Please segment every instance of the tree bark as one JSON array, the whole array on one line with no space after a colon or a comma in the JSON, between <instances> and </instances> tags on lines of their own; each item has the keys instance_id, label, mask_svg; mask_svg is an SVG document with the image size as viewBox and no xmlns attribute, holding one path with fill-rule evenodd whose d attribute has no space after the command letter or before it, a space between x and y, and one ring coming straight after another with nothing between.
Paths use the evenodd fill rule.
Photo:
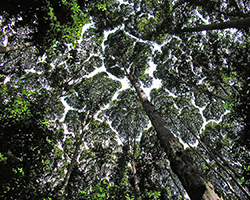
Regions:
<instances>
[{"instance_id":1,"label":"tree bark","mask_svg":"<svg viewBox=\"0 0 250 200\"><path fill-rule=\"evenodd\" d=\"M249 199L250 199L250 195L246 189L239 183L235 177L237 174L234 169L232 169L230 165L225 161L225 159L220 156L220 157L223 162L223 165L215 156L207 147L200 139L190 128L189 126L185 125L183 125L187 128L190 132L198 141L207 152L210 157L211 155L211 157L225 172L231 177L234 182L239 188L247 197ZM224 165L228 166L233 173L234 171L234 174L231 173ZM180 119L180 121L184 124L184 121ZM214 151L214 152L218 153L215 151ZM225 180L227 179L222 179Z\"/></svg>"},{"instance_id":2,"label":"tree bark","mask_svg":"<svg viewBox=\"0 0 250 200\"><path fill-rule=\"evenodd\" d=\"M162 156L162 160L164 164L166 169L170 175L170 176L174 183L181 195L183 200L186 200L185 196L181 188L176 180L172 171L167 165L166 167L166 162L164 158Z\"/></svg>"},{"instance_id":3,"label":"tree bark","mask_svg":"<svg viewBox=\"0 0 250 200\"><path fill-rule=\"evenodd\" d=\"M207 165L207 166L221 177L227 185L229 189L238 199L242 199L236 192L226 178L217 170L211 165L210 165L204 157L205 156L202 156L199 152L194 150L192 146L188 144L190 148L193 152L194 153L198 155Z\"/></svg>"},{"instance_id":4,"label":"tree bark","mask_svg":"<svg viewBox=\"0 0 250 200\"><path fill-rule=\"evenodd\" d=\"M212 24L204 25L193 27L187 27L181 30L174 30L173 33L188 32L196 32L208 30L221 30L229 28L233 28L242 29L246 27L250 27L250 17L246 17L246 18L236 20L232 20L220 23L216 23ZM170 33L171 35L171 32Z\"/></svg>"},{"instance_id":5,"label":"tree bark","mask_svg":"<svg viewBox=\"0 0 250 200\"><path fill-rule=\"evenodd\" d=\"M135 159L134 155L135 156L133 152L132 159L132 166L133 170L132 168L133 172L134 179L136 194L136 196L138 200L141 200L140 190L139 185L139 181L137 175L135 163Z\"/></svg>"},{"instance_id":6,"label":"tree bark","mask_svg":"<svg viewBox=\"0 0 250 200\"><path fill-rule=\"evenodd\" d=\"M135 160L136 152L136 140L134 136L133 141L133 145L131 145L132 149L131 153L132 155L132 164L133 172L135 187L136 192L136 196L138 200L141 200L141 194L139 185L139 181L137 175Z\"/></svg>"},{"instance_id":7,"label":"tree bark","mask_svg":"<svg viewBox=\"0 0 250 200\"><path fill-rule=\"evenodd\" d=\"M164 121L158 112L153 105L149 102L147 97L143 90L141 89L139 84L136 79L131 76L127 76L134 87L137 93L145 111L147 114L157 133L157 136L160 142L160 144L164 149L168 157L172 171L177 175L187 192L189 196L192 200L222 200L215 192L213 187L211 183L207 182L205 178L202 174L198 169L194 162L194 161L184 149L183 145L179 141L171 132L167 127Z\"/></svg>"},{"instance_id":8,"label":"tree bark","mask_svg":"<svg viewBox=\"0 0 250 200\"><path fill-rule=\"evenodd\" d=\"M63 196L66 190L67 186L69 182L70 177L73 169L73 167L76 161L76 159L79 153L78 153L81 143L84 133L88 127L91 122L91 119L84 127L81 134L80 138L76 141L76 147L72 157L71 162L69 165L69 167L66 175L64 179L62 188L59 192L59 195L62 196Z\"/></svg>"},{"instance_id":9,"label":"tree bark","mask_svg":"<svg viewBox=\"0 0 250 200\"><path fill-rule=\"evenodd\" d=\"M34 45L34 43L32 42L28 42L26 43L14 46L10 46L4 47L6 46L0 46L0 53L5 53L11 51L18 50L18 49L20 50L26 47L29 47Z\"/></svg>"}]
</instances>

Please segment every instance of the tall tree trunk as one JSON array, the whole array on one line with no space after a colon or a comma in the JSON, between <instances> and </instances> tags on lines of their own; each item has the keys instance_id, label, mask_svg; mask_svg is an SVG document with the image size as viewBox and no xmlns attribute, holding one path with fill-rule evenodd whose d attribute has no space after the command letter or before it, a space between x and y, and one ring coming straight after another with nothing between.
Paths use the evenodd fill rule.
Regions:
<instances>
[{"instance_id":1,"label":"tall tree trunk","mask_svg":"<svg viewBox=\"0 0 250 200\"><path fill-rule=\"evenodd\" d=\"M170 175L170 176L173 181L175 185L178 189L178 190L180 193L183 200L186 200L185 196L179 185L174 177L174 175L171 169L167 167L166 168L166 169Z\"/></svg>"},{"instance_id":2,"label":"tall tree trunk","mask_svg":"<svg viewBox=\"0 0 250 200\"><path fill-rule=\"evenodd\" d=\"M183 145L179 141L171 132L167 127L164 121L157 110L155 108L148 100L147 96L141 88L137 80L131 76L127 76L134 87L137 93L145 111L147 114L157 133L157 136L168 157L172 171L177 175L187 192L189 196L192 200L222 200L215 192L213 187L211 183L206 181L205 177L202 174L198 169L194 162L194 161L184 149Z\"/></svg>"},{"instance_id":3,"label":"tall tree trunk","mask_svg":"<svg viewBox=\"0 0 250 200\"><path fill-rule=\"evenodd\" d=\"M165 157L161 157L166 169L168 172L175 185L178 189L178 191L179 191L181 195L183 200L186 200L185 196L181 188L176 180L176 178L175 178L173 173L171 169L168 167L164 158Z\"/></svg>"},{"instance_id":4,"label":"tall tree trunk","mask_svg":"<svg viewBox=\"0 0 250 200\"><path fill-rule=\"evenodd\" d=\"M176 30L168 32L171 33L169 34L184 32L196 32L208 30L221 30L229 28L233 28L242 29L248 27L250 27L250 17L246 17L246 18L236 20L232 20L219 23L215 23L206 25L202 25L194 27L187 27L181 30Z\"/></svg>"},{"instance_id":5,"label":"tall tree trunk","mask_svg":"<svg viewBox=\"0 0 250 200\"><path fill-rule=\"evenodd\" d=\"M76 141L76 145L75 150L73 154L73 156L71 160L71 164L70 162L69 167L66 175L64 179L62 188L59 192L59 195L62 196L64 195L69 182L70 177L75 163L78 155L79 155L79 151L82 139L85 132L91 122L91 119L84 127L81 134L80 138Z\"/></svg>"},{"instance_id":6,"label":"tall tree trunk","mask_svg":"<svg viewBox=\"0 0 250 200\"><path fill-rule=\"evenodd\" d=\"M237 174L234 169L232 169L230 165L225 161L225 159L220 156L223 162L223 165L214 155L200 139L191 129L189 126L184 124L184 121L179 118L180 120L184 125L190 132L198 141L211 157L221 168L222 169L227 173L239 188L247 197L249 199L250 199L250 195L246 189L239 183L235 177ZM224 165L228 166L233 173L234 171L234 174L231 173ZM215 151L214 151L214 152L218 153Z\"/></svg>"},{"instance_id":7,"label":"tall tree trunk","mask_svg":"<svg viewBox=\"0 0 250 200\"><path fill-rule=\"evenodd\" d=\"M198 155L206 164L207 166L221 177L227 185L229 189L235 196L236 197L239 199L243 199L245 200L245 198L241 198L236 192L228 181L223 174L222 174L217 170L216 170L214 166L213 166L209 163L207 161L204 157L205 156L200 155L202 154L198 152L200 151L194 150L192 146L188 144L190 148L193 152L193 153Z\"/></svg>"},{"instance_id":8,"label":"tall tree trunk","mask_svg":"<svg viewBox=\"0 0 250 200\"><path fill-rule=\"evenodd\" d=\"M140 191L139 185L139 181L137 175L135 162L134 153L132 156L132 163L133 173L135 186L136 196L138 200L141 200Z\"/></svg>"},{"instance_id":9,"label":"tall tree trunk","mask_svg":"<svg viewBox=\"0 0 250 200\"><path fill-rule=\"evenodd\" d=\"M10 46L4 47L6 46L0 46L0 53L5 53L11 51L18 50L18 49L20 50L26 47L29 47L34 45L34 43L32 42L28 42L26 43L14 46Z\"/></svg>"},{"instance_id":10,"label":"tall tree trunk","mask_svg":"<svg viewBox=\"0 0 250 200\"><path fill-rule=\"evenodd\" d=\"M136 199L141 200L141 195L140 191L139 182L137 175L136 169L135 158L136 146L134 145L136 145L135 142L135 137L134 139L134 144L130 146L132 147L132 149L131 153L132 157L132 168L133 172L134 180L136 195Z\"/></svg>"}]
</instances>

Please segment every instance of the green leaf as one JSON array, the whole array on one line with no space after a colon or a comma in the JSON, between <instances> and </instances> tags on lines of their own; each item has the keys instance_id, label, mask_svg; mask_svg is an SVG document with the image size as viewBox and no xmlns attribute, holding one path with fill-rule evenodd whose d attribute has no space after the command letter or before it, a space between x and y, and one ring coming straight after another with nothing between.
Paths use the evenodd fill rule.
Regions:
<instances>
[{"instance_id":1,"label":"green leaf","mask_svg":"<svg viewBox=\"0 0 250 200\"><path fill-rule=\"evenodd\" d=\"M105 197L106 195L104 192L101 196L101 197Z\"/></svg>"},{"instance_id":2,"label":"green leaf","mask_svg":"<svg viewBox=\"0 0 250 200\"><path fill-rule=\"evenodd\" d=\"M243 184L245 180L245 178L243 176L240 181L240 184Z\"/></svg>"}]
</instances>

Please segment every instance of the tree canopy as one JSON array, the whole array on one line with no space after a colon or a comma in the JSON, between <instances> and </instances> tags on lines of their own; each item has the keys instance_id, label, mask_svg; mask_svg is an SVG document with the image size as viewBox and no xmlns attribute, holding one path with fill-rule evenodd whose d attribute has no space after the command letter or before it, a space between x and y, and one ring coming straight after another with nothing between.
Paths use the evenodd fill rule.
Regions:
<instances>
[{"instance_id":1,"label":"tree canopy","mask_svg":"<svg viewBox=\"0 0 250 200\"><path fill-rule=\"evenodd\" d=\"M47 0L35 1L1 0L0 5L0 39L2 43L0 47L0 167L0 199L7 199L139 199L213 200L224 199L250 199L250 67L250 6L247 0L205 1L187 0L122 0L89 1L67 0Z\"/></svg>"}]
</instances>

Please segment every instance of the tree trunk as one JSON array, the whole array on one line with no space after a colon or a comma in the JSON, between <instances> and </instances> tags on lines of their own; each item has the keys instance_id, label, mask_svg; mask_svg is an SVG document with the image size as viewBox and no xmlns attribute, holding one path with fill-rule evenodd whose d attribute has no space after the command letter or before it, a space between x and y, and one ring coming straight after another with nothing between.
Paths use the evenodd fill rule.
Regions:
<instances>
[{"instance_id":1,"label":"tree trunk","mask_svg":"<svg viewBox=\"0 0 250 200\"><path fill-rule=\"evenodd\" d=\"M198 155L206 164L207 166L221 177L227 185L229 189L235 196L236 197L239 199L242 199L236 192L228 181L223 174L222 174L217 170L216 170L214 166L213 166L209 163L207 161L204 157L205 156L200 155L202 154L198 152L200 151L194 150L192 146L188 144L190 148L193 152L193 153Z\"/></svg>"},{"instance_id":2,"label":"tree trunk","mask_svg":"<svg viewBox=\"0 0 250 200\"><path fill-rule=\"evenodd\" d=\"M169 167L166 166L166 162L164 158L162 156L162 160L164 164L166 169L170 175L170 176L174 183L181 195L183 200L186 200L185 196L177 181L176 180L172 171Z\"/></svg>"},{"instance_id":3,"label":"tree trunk","mask_svg":"<svg viewBox=\"0 0 250 200\"><path fill-rule=\"evenodd\" d=\"M225 159L220 156L218 156L222 159L223 163L223 165L214 155L200 139L190 128L189 126L185 125L183 125L187 128L190 132L198 141L207 152L211 157L218 165L219 166L227 173L239 188L247 197L249 199L250 199L250 195L246 189L239 183L235 177L237 174L234 169L232 169L230 165L225 161ZM233 173L234 171L234 174L231 173L224 165L228 166ZM180 121L184 124L184 121L180 119ZM216 152L218 154L215 150L214 152Z\"/></svg>"},{"instance_id":4,"label":"tree trunk","mask_svg":"<svg viewBox=\"0 0 250 200\"><path fill-rule=\"evenodd\" d=\"M167 127L164 121L158 112L154 107L148 100L146 95L140 87L138 82L133 77L129 76L129 80L134 87L139 97L144 109L147 114L157 133L157 136L169 159L172 171L177 175L187 192L189 196L192 200L222 200L215 192L213 187L211 183L207 182L205 178L202 174L198 169L193 160L184 149L183 145L179 141L171 132Z\"/></svg>"},{"instance_id":5,"label":"tree trunk","mask_svg":"<svg viewBox=\"0 0 250 200\"><path fill-rule=\"evenodd\" d=\"M73 167L76 161L76 159L79 153L78 153L81 143L84 133L91 122L91 119L84 127L81 134L80 138L76 141L76 147L72 157L71 162L69 165L69 166L66 176L65 176L62 188L59 192L59 195L62 196L64 195L66 189L69 182L70 177L73 169Z\"/></svg>"},{"instance_id":6,"label":"tree trunk","mask_svg":"<svg viewBox=\"0 0 250 200\"><path fill-rule=\"evenodd\" d=\"M136 146L134 145L136 145L135 142L135 137L134 139L134 143L132 146L131 144L132 150L131 149L132 163L132 168L134 179L135 188L136 194L136 199L141 200L141 196L140 192L139 181L137 175L135 161L135 156L136 148L135 150Z\"/></svg>"},{"instance_id":7,"label":"tree trunk","mask_svg":"<svg viewBox=\"0 0 250 200\"><path fill-rule=\"evenodd\" d=\"M248 27L250 27L250 17L246 17L246 18L236 20L232 20L224 22L211 24L198 26L194 27L187 27L181 30L177 30L173 31L173 33L188 32L196 32L208 30L221 30L229 28L233 28L242 29ZM170 34L172 33L171 31Z\"/></svg>"},{"instance_id":8,"label":"tree trunk","mask_svg":"<svg viewBox=\"0 0 250 200\"><path fill-rule=\"evenodd\" d=\"M133 154L132 157L133 155L132 159L132 163L133 173L135 186L136 194L137 199L140 200L141 200L140 191L139 185L139 181L137 177L136 167L135 164L135 159Z\"/></svg>"},{"instance_id":9,"label":"tree trunk","mask_svg":"<svg viewBox=\"0 0 250 200\"><path fill-rule=\"evenodd\" d=\"M4 47L6 46L0 46L0 53L5 53L11 51L18 50L18 49L20 50L26 47L29 47L34 45L34 43L32 42L28 42L26 43L14 46L10 46Z\"/></svg>"}]
</instances>

